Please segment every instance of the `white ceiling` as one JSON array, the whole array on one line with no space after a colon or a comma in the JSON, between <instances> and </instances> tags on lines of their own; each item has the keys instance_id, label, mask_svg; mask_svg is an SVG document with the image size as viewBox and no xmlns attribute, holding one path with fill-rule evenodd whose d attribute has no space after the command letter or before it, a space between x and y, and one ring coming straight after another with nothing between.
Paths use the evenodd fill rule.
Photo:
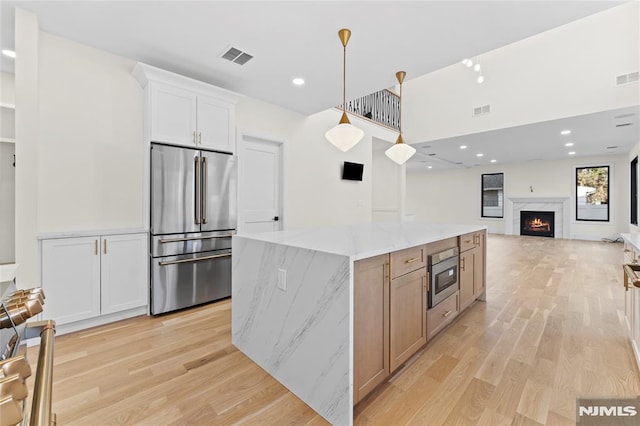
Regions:
<instances>
[{"instance_id":1,"label":"white ceiling","mask_svg":"<svg viewBox=\"0 0 640 426\"><path fill-rule=\"evenodd\" d=\"M407 163L407 170L432 170L490 165L492 158L496 160L495 164L515 163L570 158L569 152L575 152L574 157L582 157L608 155L618 155L626 153L640 140L638 121L640 114L640 107L636 106L526 125L414 144L417 152ZM571 135L561 135L562 130L571 130ZM574 143L569 148L566 143ZM467 149L459 149L463 144ZM477 153L482 153L483 157L478 157Z\"/></svg>"},{"instance_id":2,"label":"white ceiling","mask_svg":"<svg viewBox=\"0 0 640 426\"><path fill-rule=\"evenodd\" d=\"M408 80L517 41L622 3L617 1L322 1L19 1L1 0L0 4L1 48L14 48L14 8L18 7L35 12L43 31L197 79L305 114L316 113L341 103L342 47L336 33L341 27L351 28L352 34L347 51L347 98L353 98L395 85L395 71L406 70ZM610 111L417 144L418 152L407 165L410 170L433 168L469 167L488 164L493 157L500 164L533 160L567 158L565 139L572 139L577 157L626 153L640 138L638 127L638 107L625 110ZM218 57L230 45L255 56L243 67ZM635 124L618 128L612 125L615 116L636 114L624 119ZM13 61L0 54L0 69L13 73ZM307 83L304 87L294 87L290 81L295 77L304 77ZM573 129L572 138L560 137L559 129ZM463 151L458 148L463 144L470 148ZM481 151L485 157L475 157Z\"/></svg>"},{"instance_id":3,"label":"white ceiling","mask_svg":"<svg viewBox=\"0 0 640 426\"><path fill-rule=\"evenodd\" d=\"M451 65L466 57L472 57L622 3L617 1L370 1L118 1L19 1L1 0L1 48L12 48L14 43L14 6L37 13L41 30L126 57L214 84L221 87L306 114L318 112L339 104L341 99L342 48L336 32L341 28L348 27L353 31L347 52L347 97L354 98L394 85L396 70L406 70L408 79ZM231 45L255 56L250 62L242 66L223 60L218 56ZM12 72L12 61L3 56L0 65L3 71ZM292 77L304 77L307 83L303 88L293 87Z\"/></svg>"}]
</instances>

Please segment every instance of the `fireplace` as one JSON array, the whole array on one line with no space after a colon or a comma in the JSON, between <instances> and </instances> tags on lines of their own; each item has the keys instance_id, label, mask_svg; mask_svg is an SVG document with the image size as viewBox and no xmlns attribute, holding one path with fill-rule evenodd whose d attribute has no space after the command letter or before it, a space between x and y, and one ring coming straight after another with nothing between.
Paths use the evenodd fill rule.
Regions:
<instances>
[{"instance_id":1,"label":"fireplace","mask_svg":"<svg viewBox=\"0 0 640 426\"><path fill-rule=\"evenodd\" d=\"M554 238L554 223L555 211L520 211L520 235L548 237Z\"/></svg>"}]
</instances>

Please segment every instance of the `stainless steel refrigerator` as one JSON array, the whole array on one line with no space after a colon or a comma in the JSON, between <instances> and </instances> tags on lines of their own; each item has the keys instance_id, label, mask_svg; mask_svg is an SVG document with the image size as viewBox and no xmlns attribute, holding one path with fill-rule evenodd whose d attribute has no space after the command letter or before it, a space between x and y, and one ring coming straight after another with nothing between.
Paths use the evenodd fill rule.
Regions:
<instances>
[{"instance_id":1,"label":"stainless steel refrigerator","mask_svg":"<svg viewBox=\"0 0 640 426\"><path fill-rule=\"evenodd\" d=\"M151 231L150 240L151 271L151 314L158 314L231 296L231 236L235 233L237 220L236 203L236 176L235 157L230 154L152 143L151 147L150 214Z\"/></svg>"}]
</instances>

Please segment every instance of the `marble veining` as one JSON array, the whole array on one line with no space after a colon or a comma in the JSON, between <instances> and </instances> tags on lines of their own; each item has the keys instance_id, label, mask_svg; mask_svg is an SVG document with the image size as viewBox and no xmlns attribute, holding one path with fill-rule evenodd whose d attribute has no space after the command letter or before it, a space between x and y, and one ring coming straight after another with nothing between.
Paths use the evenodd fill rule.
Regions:
<instances>
[{"instance_id":1,"label":"marble veining","mask_svg":"<svg viewBox=\"0 0 640 426\"><path fill-rule=\"evenodd\" d=\"M235 236L233 240L232 279L232 343L329 421L334 424L352 424L351 362L350 263L349 257ZM286 292L278 288L278 269L286 270Z\"/></svg>"}]
</instances>

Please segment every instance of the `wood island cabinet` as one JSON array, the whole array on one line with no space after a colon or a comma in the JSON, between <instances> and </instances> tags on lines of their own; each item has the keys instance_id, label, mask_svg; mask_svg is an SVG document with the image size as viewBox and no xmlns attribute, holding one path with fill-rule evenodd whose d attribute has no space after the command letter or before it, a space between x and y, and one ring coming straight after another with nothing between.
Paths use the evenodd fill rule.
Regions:
<instances>
[{"instance_id":1,"label":"wood island cabinet","mask_svg":"<svg viewBox=\"0 0 640 426\"><path fill-rule=\"evenodd\" d=\"M389 255L385 254L355 262L354 269L354 405L389 376Z\"/></svg>"},{"instance_id":2,"label":"wood island cabinet","mask_svg":"<svg viewBox=\"0 0 640 426\"><path fill-rule=\"evenodd\" d=\"M484 293L485 287L485 257L486 235L486 231L480 231L459 236L459 245L460 249L459 262L459 307L461 311L467 307Z\"/></svg>"},{"instance_id":3,"label":"wood island cabinet","mask_svg":"<svg viewBox=\"0 0 640 426\"><path fill-rule=\"evenodd\" d=\"M426 343L426 308L427 274L426 269L422 268L391 280L390 289L390 368L392 372L406 361L421 347Z\"/></svg>"}]
</instances>

